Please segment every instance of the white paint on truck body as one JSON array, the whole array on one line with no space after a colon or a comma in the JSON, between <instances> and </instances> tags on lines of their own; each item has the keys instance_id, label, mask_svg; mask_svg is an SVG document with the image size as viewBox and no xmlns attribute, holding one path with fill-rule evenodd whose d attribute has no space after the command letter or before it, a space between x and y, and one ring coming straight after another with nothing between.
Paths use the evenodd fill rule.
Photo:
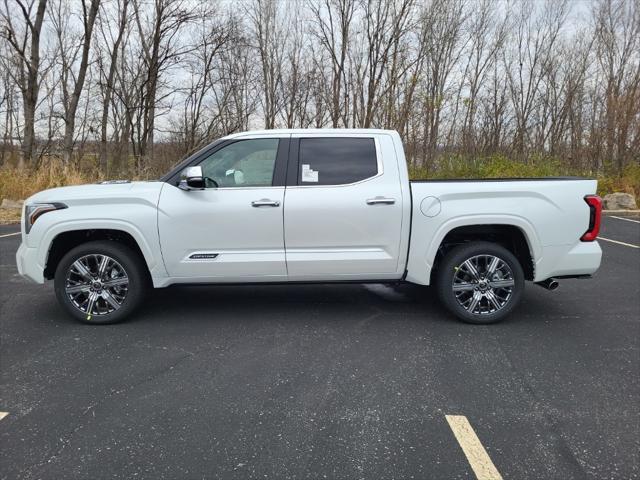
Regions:
<instances>
[{"instance_id":1,"label":"white paint on truck body","mask_svg":"<svg viewBox=\"0 0 640 480\"><path fill-rule=\"evenodd\" d=\"M28 235L22 221L22 243L17 254L18 270L25 276L41 284L51 245L58 234L75 230L106 229L122 230L132 236L142 252L156 288L178 283L369 280L405 280L428 285L438 250L445 236L455 228L476 225L511 225L523 232L531 253L536 282L553 276L591 274L598 269L602 254L597 242L580 242L580 238L589 226L589 208L583 197L596 192L597 181L575 179L487 181L442 181L410 182L400 136L394 131L361 129L355 130L312 130L280 130L240 133L225 138L231 140L279 138L293 141L300 138L366 138L374 140L379 172L371 178L345 185L321 185L322 173L308 166L306 176L310 184L255 187L214 188L186 191L164 181L68 187L42 191L24 203L61 202L69 207L40 215ZM271 206L255 208L254 202L269 201Z\"/></svg>"}]
</instances>

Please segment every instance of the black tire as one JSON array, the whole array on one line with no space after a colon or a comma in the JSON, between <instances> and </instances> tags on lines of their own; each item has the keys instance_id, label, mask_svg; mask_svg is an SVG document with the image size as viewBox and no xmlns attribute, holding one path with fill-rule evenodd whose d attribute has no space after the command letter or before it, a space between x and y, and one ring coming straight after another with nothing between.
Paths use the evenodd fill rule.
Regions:
<instances>
[{"instance_id":1,"label":"black tire","mask_svg":"<svg viewBox=\"0 0 640 480\"><path fill-rule=\"evenodd\" d=\"M456 246L446 253L439 266L436 279L438 296L446 308L464 322L475 324L489 324L499 322L508 316L516 307L520 301L524 290L524 272L518 260L509 250L495 243L478 241ZM487 279L485 275L489 270L487 263L492 257L500 259L504 263L491 279ZM469 274L468 265L463 263L467 260L478 262L477 277ZM514 284L501 289L499 285L508 285L512 279ZM460 290L454 292L454 281Z\"/></svg>"},{"instance_id":2,"label":"black tire","mask_svg":"<svg viewBox=\"0 0 640 480\"><path fill-rule=\"evenodd\" d=\"M128 317L141 303L147 290L149 282L147 270L142 258L130 248L120 242L105 240L107 241L93 241L82 244L69 251L61 260L56 269L54 280L54 287L57 299L63 308L75 319L88 324L110 324L122 321ZM95 278L91 281L77 274L78 269L74 267L74 273L70 273L73 263L80 259L88 265L88 272L97 274L96 269L92 269L91 259L100 259L108 256L112 261L108 273L104 275L106 282L104 287L101 283L102 279ZM76 306L66 291L68 274L77 280L78 285L83 291L74 297L81 306ZM92 312L87 312L89 305L89 295L93 295L95 299L91 306ZM109 282L114 283L118 281L123 283L114 287L106 286ZM86 296L87 304L82 311L84 296ZM69 285L74 285L75 280L71 280ZM119 304L119 308L115 308L114 304ZM123 284L127 280L126 289ZM92 288L85 293L86 288ZM108 297L111 303L104 298Z\"/></svg>"}]
</instances>

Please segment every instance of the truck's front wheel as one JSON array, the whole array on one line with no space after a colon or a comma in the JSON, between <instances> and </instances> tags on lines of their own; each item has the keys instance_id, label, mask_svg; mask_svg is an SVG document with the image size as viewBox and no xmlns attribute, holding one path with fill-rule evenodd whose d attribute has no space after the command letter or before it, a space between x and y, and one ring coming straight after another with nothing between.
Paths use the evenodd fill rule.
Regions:
<instances>
[{"instance_id":1,"label":"truck's front wheel","mask_svg":"<svg viewBox=\"0 0 640 480\"><path fill-rule=\"evenodd\" d=\"M485 324L498 322L510 314L520 301L524 287L524 272L517 258L507 249L497 244L486 242L473 242L452 248L442 260L437 273L437 289L439 297L445 306L460 319L468 323Z\"/></svg>"},{"instance_id":2,"label":"truck's front wheel","mask_svg":"<svg viewBox=\"0 0 640 480\"><path fill-rule=\"evenodd\" d=\"M125 245L112 241L93 241L75 247L63 257L57 267L54 282L55 293L60 304L75 318L86 323L97 324L115 323L124 320L142 301L147 283L144 265L138 255Z\"/></svg>"}]
</instances>

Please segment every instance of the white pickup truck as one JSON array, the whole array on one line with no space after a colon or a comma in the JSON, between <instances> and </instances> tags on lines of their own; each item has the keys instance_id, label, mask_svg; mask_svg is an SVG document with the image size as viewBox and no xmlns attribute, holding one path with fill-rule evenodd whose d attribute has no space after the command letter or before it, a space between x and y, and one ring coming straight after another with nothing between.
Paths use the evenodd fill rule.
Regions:
<instances>
[{"instance_id":1,"label":"white pickup truck","mask_svg":"<svg viewBox=\"0 0 640 480\"><path fill-rule=\"evenodd\" d=\"M595 180L573 178L410 181L400 136L392 130L261 130L226 136L194 154L156 182L115 182L50 189L30 197L25 203L22 224L22 242L17 253L18 271L39 284L52 278L59 303L75 318L91 323L110 323L122 320L142 303L147 286L160 288L175 284L298 282L409 282L422 285L434 284L444 306L465 322L488 324L504 318L519 303L526 279L554 290L557 278L589 276L599 268L602 253L597 241L602 207Z\"/></svg>"}]
</instances>

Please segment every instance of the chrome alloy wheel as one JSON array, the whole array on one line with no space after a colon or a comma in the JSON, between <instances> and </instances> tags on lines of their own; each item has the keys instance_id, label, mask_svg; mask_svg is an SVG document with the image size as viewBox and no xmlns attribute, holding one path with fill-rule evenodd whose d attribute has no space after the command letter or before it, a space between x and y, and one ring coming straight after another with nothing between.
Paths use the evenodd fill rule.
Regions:
<instances>
[{"instance_id":1,"label":"chrome alloy wheel","mask_svg":"<svg viewBox=\"0 0 640 480\"><path fill-rule=\"evenodd\" d=\"M90 254L81 257L71 264L67 272L65 283L65 292L73 305L89 317L109 314L121 307L128 293L129 279L125 270L115 259L103 254Z\"/></svg>"},{"instance_id":2,"label":"chrome alloy wheel","mask_svg":"<svg viewBox=\"0 0 640 480\"><path fill-rule=\"evenodd\" d=\"M471 314L480 315L492 314L502 309L509 301L512 296L515 282L512 270L506 262L500 258L493 255L477 255L466 260L456 267L453 279L452 288L456 299L461 306Z\"/></svg>"}]
</instances>

